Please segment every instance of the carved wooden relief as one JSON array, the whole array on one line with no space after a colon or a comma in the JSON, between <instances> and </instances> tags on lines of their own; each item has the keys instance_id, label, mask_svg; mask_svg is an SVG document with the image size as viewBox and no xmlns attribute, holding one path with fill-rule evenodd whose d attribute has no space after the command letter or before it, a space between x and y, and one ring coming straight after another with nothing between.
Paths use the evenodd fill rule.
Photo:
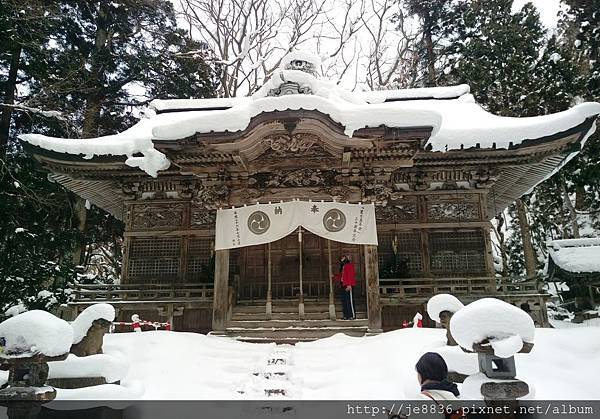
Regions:
<instances>
[{"instance_id":1,"label":"carved wooden relief","mask_svg":"<svg viewBox=\"0 0 600 419\"><path fill-rule=\"evenodd\" d=\"M206 209L215 209L228 206L230 188L225 185L220 185L218 186L204 186L200 187L194 191L192 202L193 206Z\"/></svg>"},{"instance_id":2,"label":"carved wooden relief","mask_svg":"<svg viewBox=\"0 0 600 419\"><path fill-rule=\"evenodd\" d=\"M183 223L183 219L184 203L170 203L158 204L146 203L144 204L136 204L132 206L132 210L130 214L131 218L131 227L135 230L166 228L174 228L181 227Z\"/></svg>"},{"instance_id":3,"label":"carved wooden relief","mask_svg":"<svg viewBox=\"0 0 600 419\"><path fill-rule=\"evenodd\" d=\"M431 203L428 207L428 218L432 221L446 221L469 220L476 220L480 219L479 205L477 203L463 202L443 202L439 203Z\"/></svg>"},{"instance_id":4,"label":"carved wooden relief","mask_svg":"<svg viewBox=\"0 0 600 419\"><path fill-rule=\"evenodd\" d=\"M284 187L330 186L335 184L336 172L317 169L296 169L294 170L286 170L268 173L259 173L252 177L248 181L248 186L259 189Z\"/></svg>"},{"instance_id":5,"label":"carved wooden relief","mask_svg":"<svg viewBox=\"0 0 600 419\"><path fill-rule=\"evenodd\" d=\"M441 195L431 196L427 198L427 217L429 221L438 222L449 222L465 220L470 221L481 220L481 212L478 195L467 194L458 196L448 195Z\"/></svg>"},{"instance_id":6,"label":"carved wooden relief","mask_svg":"<svg viewBox=\"0 0 600 419\"><path fill-rule=\"evenodd\" d=\"M376 206L375 209L377 221L381 223L399 223L412 221L416 221L418 217L417 203L415 199L414 201L410 201L391 204L384 206Z\"/></svg>"},{"instance_id":7,"label":"carved wooden relief","mask_svg":"<svg viewBox=\"0 0 600 419\"><path fill-rule=\"evenodd\" d=\"M190 216L190 224L192 228L214 228L216 221L216 210L210 210L203 208L192 206Z\"/></svg>"},{"instance_id":8,"label":"carved wooden relief","mask_svg":"<svg viewBox=\"0 0 600 419\"><path fill-rule=\"evenodd\" d=\"M361 189L363 197L363 202L374 203L385 207L388 203L388 201L394 201L402 199L402 193L395 191L392 187L385 184L377 183L364 183Z\"/></svg>"}]
</instances>

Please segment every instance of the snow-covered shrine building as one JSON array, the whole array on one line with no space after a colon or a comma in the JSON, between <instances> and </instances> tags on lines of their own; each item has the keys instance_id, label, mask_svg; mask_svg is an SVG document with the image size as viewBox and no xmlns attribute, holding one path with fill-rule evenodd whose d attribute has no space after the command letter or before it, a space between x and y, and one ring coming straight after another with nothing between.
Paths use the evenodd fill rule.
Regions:
<instances>
[{"instance_id":1,"label":"snow-covered shrine building","mask_svg":"<svg viewBox=\"0 0 600 419\"><path fill-rule=\"evenodd\" d=\"M548 252L548 258L545 268L545 272L548 281L556 283L565 283L568 289L561 291L562 302L579 315L583 312L594 308L600 292L600 238L581 238L579 239L571 239L555 240L547 242Z\"/></svg>"},{"instance_id":2,"label":"snow-covered shrine building","mask_svg":"<svg viewBox=\"0 0 600 419\"><path fill-rule=\"evenodd\" d=\"M119 311L119 319L128 319L133 312L148 320L173 319L175 330L210 331L263 339L308 339L341 331L357 335L396 328L419 312L425 316L424 302L435 293L452 293L465 302L493 295L520 306L527 304L538 324L546 323L545 296L533 281L514 285L495 276L489 220L573 157L594 129L600 105L586 102L559 114L529 118L509 118L492 115L475 103L468 86L361 92L351 92L317 76L318 61L307 54L292 53L259 91L248 97L208 99L155 100L142 120L121 134L89 139L62 139L33 134L20 136L28 150L55 181L123 221L126 227L121 285L81 287L71 307L80 308L95 301L110 301ZM217 209L293 201L374 203L378 246L328 240L300 227L286 237L269 243L214 251ZM332 303L340 306L331 289L331 274L337 272L340 254L351 254L358 272L355 300L359 319L342 322Z\"/></svg>"}]
</instances>

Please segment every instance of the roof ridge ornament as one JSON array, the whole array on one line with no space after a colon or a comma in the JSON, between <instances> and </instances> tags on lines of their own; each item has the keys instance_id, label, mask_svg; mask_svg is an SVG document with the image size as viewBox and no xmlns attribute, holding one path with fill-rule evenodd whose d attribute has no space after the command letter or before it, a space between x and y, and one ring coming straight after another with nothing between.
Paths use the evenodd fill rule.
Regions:
<instances>
[{"instance_id":1,"label":"roof ridge ornament","mask_svg":"<svg viewBox=\"0 0 600 419\"><path fill-rule=\"evenodd\" d=\"M279 74L272 77L280 77L282 81L280 85L270 90L266 96L281 96L295 94L314 94L310 84L297 81L291 81L286 78L286 71L297 71L305 73L315 78L319 77L320 58L313 54L297 51L292 51L282 58L279 69Z\"/></svg>"}]
</instances>

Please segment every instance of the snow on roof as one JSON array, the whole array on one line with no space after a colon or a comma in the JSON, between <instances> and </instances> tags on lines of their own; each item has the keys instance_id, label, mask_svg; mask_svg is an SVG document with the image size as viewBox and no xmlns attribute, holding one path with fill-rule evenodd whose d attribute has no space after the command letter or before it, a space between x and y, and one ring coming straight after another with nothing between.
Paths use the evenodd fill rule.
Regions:
<instances>
[{"instance_id":1,"label":"snow on roof","mask_svg":"<svg viewBox=\"0 0 600 419\"><path fill-rule=\"evenodd\" d=\"M452 335L461 347L472 350L474 344L478 344L488 340L496 355L505 358L509 357L520 351L524 342L534 343L535 327L532 318L523 310L501 300L493 298L484 298L467 305L452 316L450 323L450 328Z\"/></svg>"},{"instance_id":2,"label":"snow on roof","mask_svg":"<svg viewBox=\"0 0 600 419\"><path fill-rule=\"evenodd\" d=\"M470 93L470 86L465 84L460 84L462 85L439 87L415 88L406 89L390 90L367 91L358 93L367 103L382 103L386 101L408 100L411 99L455 99L467 94Z\"/></svg>"},{"instance_id":3,"label":"snow on roof","mask_svg":"<svg viewBox=\"0 0 600 419\"><path fill-rule=\"evenodd\" d=\"M467 148L480 144L481 148L489 148L495 143L498 148L507 148L510 143L518 144L527 139L534 139L562 132L581 124L588 118L600 114L600 103L584 103L562 113L530 118L509 118L492 115L475 102L467 85L433 88L394 90L371 92L351 92L330 81L319 78L309 72L284 68L289 56L257 92L250 97L217 99L156 100L151 103L148 116L129 129L116 135L82 140L62 139L33 134L22 134L19 139L46 149L69 154L82 154L89 158L95 155L124 155L128 157L125 164L142 169L153 176L170 166L168 159L153 147L153 140L175 140L202 133L245 130L252 118L264 112L292 110L315 110L323 113L344 126L346 135L350 137L359 128L384 126L400 128L428 126L433 128L429 143L434 151L458 150L463 145ZM271 95L274 90L289 84L297 85L302 93L277 96ZM296 59L314 59L305 54L297 54Z\"/></svg>"},{"instance_id":4,"label":"snow on roof","mask_svg":"<svg viewBox=\"0 0 600 419\"><path fill-rule=\"evenodd\" d=\"M0 337L4 338L5 344L0 351L0 357L26 357L41 354L51 357L63 355L69 352L73 339L73 330L69 323L45 311L39 310L33 310L19 314L0 323Z\"/></svg>"},{"instance_id":5,"label":"snow on roof","mask_svg":"<svg viewBox=\"0 0 600 419\"><path fill-rule=\"evenodd\" d=\"M158 112L201 110L220 109L225 109L240 105L244 103L248 102L252 99L248 97L236 97L234 98L219 98L197 99L174 99L164 100L156 99L150 102L149 107Z\"/></svg>"},{"instance_id":6,"label":"snow on roof","mask_svg":"<svg viewBox=\"0 0 600 419\"><path fill-rule=\"evenodd\" d=\"M437 294L429 299L427 303L427 312L430 318L436 322L440 323L440 313L444 311L448 311L452 313L456 313L457 312L464 307L463 303L454 296L450 294Z\"/></svg>"},{"instance_id":7,"label":"snow on roof","mask_svg":"<svg viewBox=\"0 0 600 419\"><path fill-rule=\"evenodd\" d=\"M600 272L600 238L584 238L580 239L573 239L549 241L547 244L549 251L549 256L556 265L564 271L575 273L585 273Z\"/></svg>"},{"instance_id":8,"label":"snow on roof","mask_svg":"<svg viewBox=\"0 0 600 419\"><path fill-rule=\"evenodd\" d=\"M73 344L79 343L86 335L94 320L103 319L112 322L115 317L115 310L112 305L104 303L98 303L90 306L83 310L72 323L71 325L73 329Z\"/></svg>"}]
</instances>

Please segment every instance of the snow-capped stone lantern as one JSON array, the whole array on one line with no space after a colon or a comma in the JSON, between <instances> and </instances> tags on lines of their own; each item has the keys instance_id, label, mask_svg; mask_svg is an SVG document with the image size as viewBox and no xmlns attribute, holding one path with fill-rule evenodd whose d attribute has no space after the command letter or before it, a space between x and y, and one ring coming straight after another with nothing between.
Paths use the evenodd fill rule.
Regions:
<instances>
[{"instance_id":1,"label":"snow-capped stone lantern","mask_svg":"<svg viewBox=\"0 0 600 419\"><path fill-rule=\"evenodd\" d=\"M535 328L532 318L524 311L503 301L493 298L486 298L473 302L454 314L450 322L450 329L453 336L464 351L478 353L479 373L468 377L463 384L463 389L472 382L480 386L478 390L485 400L514 400L526 396L530 390L528 384L516 378L516 367L514 355L518 353L528 353L532 350L535 332Z\"/></svg>"},{"instance_id":2,"label":"snow-capped stone lantern","mask_svg":"<svg viewBox=\"0 0 600 419\"><path fill-rule=\"evenodd\" d=\"M0 389L0 403L8 406L9 417L20 417L40 408L40 404L54 399L56 395L56 390L46 384L49 369L48 362L59 361L66 359L73 339L73 330L67 322L47 312L39 310L32 310L10 318L0 324L0 362L1 368L9 371L8 381ZM27 401L27 406L19 403Z\"/></svg>"},{"instance_id":3,"label":"snow-capped stone lantern","mask_svg":"<svg viewBox=\"0 0 600 419\"><path fill-rule=\"evenodd\" d=\"M430 318L440 324L446 329L447 346L456 346L458 345L452 335L450 328L450 320L454 314L464 307L463 303L454 296L449 294L438 294L429 299L427 306L427 312Z\"/></svg>"}]
</instances>

